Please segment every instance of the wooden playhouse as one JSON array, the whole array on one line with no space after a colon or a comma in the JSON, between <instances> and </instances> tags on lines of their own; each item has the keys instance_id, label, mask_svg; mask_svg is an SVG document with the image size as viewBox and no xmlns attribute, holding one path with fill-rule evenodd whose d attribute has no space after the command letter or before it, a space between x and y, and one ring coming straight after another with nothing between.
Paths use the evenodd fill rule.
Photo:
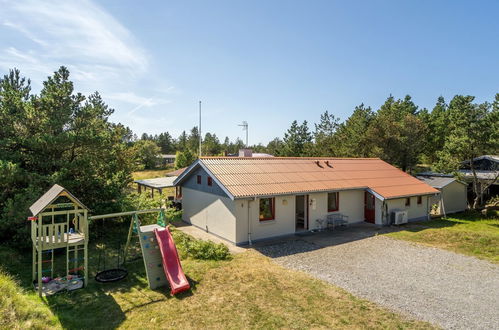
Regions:
<instances>
[{"instance_id":1,"label":"wooden playhouse","mask_svg":"<svg viewBox=\"0 0 499 330\"><path fill-rule=\"evenodd\" d=\"M39 294L51 294L47 284L48 280L54 278L54 250L59 249L65 249L66 259L64 283L59 286L70 289L88 285L88 210L81 202L62 186L55 184L29 208L32 214L31 221L31 236L33 248L32 278Z\"/></svg>"}]
</instances>

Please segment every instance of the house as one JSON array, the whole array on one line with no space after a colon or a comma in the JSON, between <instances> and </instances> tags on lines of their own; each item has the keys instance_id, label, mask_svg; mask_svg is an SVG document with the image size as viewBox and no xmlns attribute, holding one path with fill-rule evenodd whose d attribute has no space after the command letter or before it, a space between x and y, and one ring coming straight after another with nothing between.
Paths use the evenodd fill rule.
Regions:
<instances>
[{"instance_id":1,"label":"house","mask_svg":"<svg viewBox=\"0 0 499 330\"><path fill-rule=\"evenodd\" d=\"M459 180L450 175L435 173L421 173L416 177L420 180L440 191L440 196L435 196L431 197L432 213L442 215L464 211L468 208L467 197L467 183Z\"/></svg>"},{"instance_id":2,"label":"house","mask_svg":"<svg viewBox=\"0 0 499 330\"><path fill-rule=\"evenodd\" d=\"M157 156L157 165L160 166L165 166L168 164L172 164L175 162L176 156L177 155L171 154L161 154Z\"/></svg>"},{"instance_id":3,"label":"house","mask_svg":"<svg viewBox=\"0 0 499 330\"><path fill-rule=\"evenodd\" d=\"M348 219L349 223L366 221L378 225L391 224L393 211L406 211L409 221L423 220L428 219L430 210L430 198L440 191L377 158L358 158L352 159L330 158L294 158L272 157L265 158L243 157L205 157L197 160L180 175L174 182L182 194L183 208L183 220L238 245L273 237L293 234L298 231L319 229L322 221L328 214L340 214Z\"/></svg>"},{"instance_id":4,"label":"house","mask_svg":"<svg viewBox=\"0 0 499 330\"><path fill-rule=\"evenodd\" d=\"M479 189L485 189L483 197L488 198L499 195L499 155L483 155L473 159L472 161L466 161L462 162L461 167L458 171L459 175L469 184L469 190L472 191L472 184L474 176L470 166L473 165L478 181Z\"/></svg>"}]
</instances>

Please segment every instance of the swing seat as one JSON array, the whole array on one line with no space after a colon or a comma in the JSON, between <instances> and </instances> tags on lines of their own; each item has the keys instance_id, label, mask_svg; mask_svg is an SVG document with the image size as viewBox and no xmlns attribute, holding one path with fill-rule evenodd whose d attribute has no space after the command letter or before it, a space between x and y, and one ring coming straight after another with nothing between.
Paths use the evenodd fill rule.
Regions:
<instances>
[{"instance_id":1,"label":"swing seat","mask_svg":"<svg viewBox=\"0 0 499 330\"><path fill-rule=\"evenodd\" d=\"M128 271L124 269L120 268L115 268L117 269L110 269L102 271L96 274L95 279L98 282L102 283L106 283L115 282L123 279L127 277L128 273Z\"/></svg>"}]
</instances>

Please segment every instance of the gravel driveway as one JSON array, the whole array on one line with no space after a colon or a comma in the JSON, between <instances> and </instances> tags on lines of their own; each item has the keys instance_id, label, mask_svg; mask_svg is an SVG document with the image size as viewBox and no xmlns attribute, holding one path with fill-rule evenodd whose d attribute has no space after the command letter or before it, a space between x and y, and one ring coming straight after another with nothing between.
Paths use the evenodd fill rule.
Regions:
<instances>
[{"instance_id":1,"label":"gravel driveway","mask_svg":"<svg viewBox=\"0 0 499 330\"><path fill-rule=\"evenodd\" d=\"M499 266L477 259L434 248L427 247L393 239L385 236L357 237L353 228L351 240L345 238L349 236L348 229L337 237L332 233L324 233L296 238L255 247L262 253L273 258L278 263L288 268L304 271L316 277L343 288L357 296L362 297L399 312L450 329L499 329Z\"/></svg>"}]
</instances>

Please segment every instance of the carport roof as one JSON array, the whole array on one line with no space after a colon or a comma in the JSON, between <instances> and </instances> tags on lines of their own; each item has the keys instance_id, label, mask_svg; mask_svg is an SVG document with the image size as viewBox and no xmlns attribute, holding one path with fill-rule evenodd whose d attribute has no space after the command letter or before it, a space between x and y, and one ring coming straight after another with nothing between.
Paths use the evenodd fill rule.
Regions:
<instances>
[{"instance_id":1,"label":"carport roof","mask_svg":"<svg viewBox=\"0 0 499 330\"><path fill-rule=\"evenodd\" d=\"M228 194L232 198L241 198L259 196L266 196L355 189L368 189L386 199L418 195L436 194L438 190L389 164L377 158L304 158L282 157L265 158L245 157L204 157L195 162L173 183L177 185L182 182L195 167L202 166Z\"/></svg>"}]
</instances>

